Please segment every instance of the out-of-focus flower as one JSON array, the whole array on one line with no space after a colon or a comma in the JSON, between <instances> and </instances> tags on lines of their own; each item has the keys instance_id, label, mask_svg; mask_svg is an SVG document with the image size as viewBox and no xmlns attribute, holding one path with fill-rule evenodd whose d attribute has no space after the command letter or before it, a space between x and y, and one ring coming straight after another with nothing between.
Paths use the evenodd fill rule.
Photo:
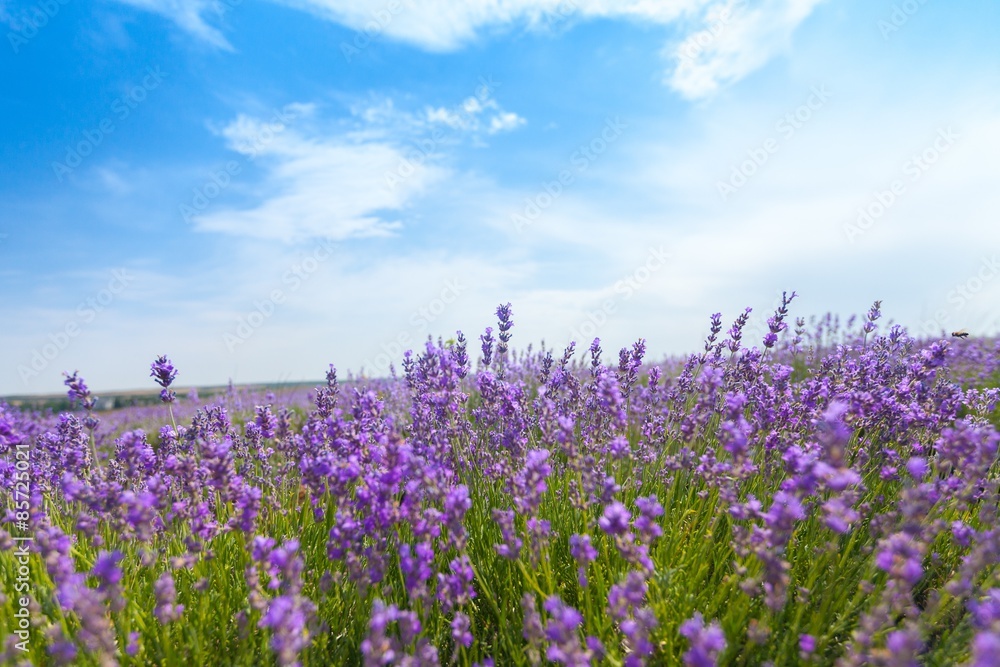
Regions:
<instances>
[{"instance_id":1,"label":"out-of-focus flower","mask_svg":"<svg viewBox=\"0 0 1000 667\"><path fill-rule=\"evenodd\" d=\"M685 663L688 667L715 667L720 653L725 650L726 644L725 636L718 622L714 621L706 627L702 613L696 611L694 616L680 625L679 633L690 641L690 648L683 656Z\"/></svg>"}]
</instances>

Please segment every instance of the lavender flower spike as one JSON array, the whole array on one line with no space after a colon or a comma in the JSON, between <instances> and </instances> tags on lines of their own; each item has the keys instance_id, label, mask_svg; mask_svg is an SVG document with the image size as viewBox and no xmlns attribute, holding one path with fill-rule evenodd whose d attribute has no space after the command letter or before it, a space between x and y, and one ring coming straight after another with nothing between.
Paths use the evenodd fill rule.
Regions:
<instances>
[{"instance_id":1,"label":"lavender flower spike","mask_svg":"<svg viewBox=\"0 0 1000 667\"><path fill-rule=\"evenodd\" d=\"M158 357L151 365L151 375L159 385L163 388L161 392L161 400L165 403L172 403L175 399L176 393L168 389L177 375L177 371L167 357L164 355Z\"/></svg>"}]
</instances>

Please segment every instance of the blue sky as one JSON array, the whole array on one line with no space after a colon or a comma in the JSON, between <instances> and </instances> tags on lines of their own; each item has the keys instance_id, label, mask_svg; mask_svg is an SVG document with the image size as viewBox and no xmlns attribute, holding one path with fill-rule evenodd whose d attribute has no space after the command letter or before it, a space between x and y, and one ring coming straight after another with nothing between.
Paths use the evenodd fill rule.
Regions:
<instances>
[{"instance_id":1,"label":"blue sky","mask_svg":"<svg viewBox=\"0 0 1000 667\"><path fill-rule=\"evenodd\" d=\"M174 358L183 385L318 379L328 364L379 375L429 335L478 337L500 302L514 303L516 345L586 343L598 335L609 354L643 336L653 356L698 350L712 312L722 311L727 324L747 305L755 309L754 337L783 289L800 293L792 315L861 313L878 298L887 316L920 332L967 328L976 335L994 334L1000 325L1000 190L995 184L1000 143L1000 7L994 2L754 0L469 0L12 0L0 3L0 72L5 83L0 140L0 280L4 312L0 340L0 395L61 391L61 371L78 369L98 392L151 386L147 366L160 353Z\"/></svg>"}]
</instances>

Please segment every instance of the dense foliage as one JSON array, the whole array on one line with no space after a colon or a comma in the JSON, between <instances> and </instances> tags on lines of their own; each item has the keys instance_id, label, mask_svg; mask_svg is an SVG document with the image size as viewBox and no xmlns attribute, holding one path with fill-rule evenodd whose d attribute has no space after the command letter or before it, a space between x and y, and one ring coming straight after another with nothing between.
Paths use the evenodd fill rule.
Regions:
<instances>
[{"instance_id":1,"label":"dense foliage","mask_svg":"<svg viewBox=\"0 0 1000 667\"><path fill-rule=\"evenodd\" d=\"M913 340L898 325L879 331L880 304L844 327L830 317L788 328L788 299L770 319L760 348L743 342L749 310L723 335L722 316L714 314L703 354L658 364L647 362L642 340L607 364L597 339L582 353L511 349L511 306L498 308L499 327L483 334L475 370L464 335L405 356L400 378L339 383L333 367L312 395L230 393L206 404L173 394L177 371L165 356L151 364L163 405L97 415L93 395L77 372L65 381L81 411L58 415L24 413L0 403L0 505L5 513L0 536L0 632L4 659L27 664L531 665L544 664L831 665L994 664L1000 649L997 391L1000 347L995 340Z\"/></svg>"}]
</instances>

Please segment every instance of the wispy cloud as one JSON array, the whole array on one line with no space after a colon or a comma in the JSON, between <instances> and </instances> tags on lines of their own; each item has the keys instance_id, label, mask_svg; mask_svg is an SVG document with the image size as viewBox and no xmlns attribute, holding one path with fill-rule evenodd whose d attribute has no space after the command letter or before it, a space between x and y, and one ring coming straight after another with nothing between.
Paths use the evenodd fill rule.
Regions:
<instances>
[{"instance_id":1,"label":"wispy cloud","mask_svg":"<svg viewBox=\"0 0 1000 667\"><path fill-rule=\"evenodd\" d=\"M481 135L513 130L527 121L514 112L505 112L492 97L492 87L484 84L472 95L456 106L410 111L397 109L391 98L352 108L353 126L332 132L313 128L278 125L242 113L217 132L225 138L229 149L259 162L265 172L255 190L259 199L248 206L208 210L192 217L195 229L290 242L311 238L342 239L390 235L400 228L406 211L420 195L452 174L446 163L450 148L466 139L479 143ZM290 105L299 117L314 117L314 105Z\"/></svg>"},{"instance_id":2,"label":"wispy cloud","mask_svg":"<svg viewBox=\"0 0 1000 667\"><path fill-rule=\"evenodd\" d=\"M690 33L677 45L669 47L665 53L676 65L666 78L668 85L687 99L707 98L725 85L740 80L789 48L792 34L822 0L766 0L753 8L748 0L728 0L711 5L704 14L701 29Z\"/></svg>"},{"instance_id":3,"label":"wispy cloud","mask_svg":"<svg viewBox=\"0 0 1000 667\"><path fill-rule=\"evenodd\" d=\"M822 0L765 0L753 8L748 0L659 0L510 0L503 2L476 0L459 3L442 0L401 0L393 4L380 0L271 0L307 12L365 34L366 44L372 34L434 52L454 51L477 39L488 30L520 25L530 29L542 29L558 20L618 19L681 28L681 41L664 49L669 65L664 81L685 98L694 99L708 97L724 85L738 81L787 49L794 31ZM218 3L205 0L118 0L163 15L185 31L217 48L232 49L220 30L208 22ZM514 117L501 115L488 120L490 131L499 131L519 124Z\"/></svg>"},{"instance_id":4,"label":"wispy cloud","mask_svg":"<svg viewBox=\"0 0 1000 667\"><path fill-rule=\"evenodd\" d=\"M414 196L430 183L446 176L446 170L430 164L413 164L412 173L394 187L389 187L384 174L394 172L406 158L400 147L392 143L346 134L326 136L288 129L260 149L260 160L265 173L258 191L263 193L259 201L248 207L211 211L193 218L197 229L292 242L312 237L338 239L389 234L400 225L393 217ZM238 151L258 134L259 120L241 115L222 131L231 148Z\"/></svg>"},{"instance_id":5,"label":"wispy cloud","mask_svg":"<svg viewBox=\"0 0 1000 667\"><path fill-rule=\"evenodd\" d=\"M623 18L662 24L670 23L680 16L697 10L706 0L507 0L499 3L494 0L468 0L460 3L447 0L402 0L395 4L397 11L391 11L384 0L274 0L283 4L308 11L356 30L371 30L377 27L377 32L389 38L412 44L431 51L452 51L472 41L487 29L521 24L536 29L574 17L582 19L603 18Z\"/></svg>"},{"instance_id":6,"label":"wispy cloud","mask_svg":"<svg viewBox=\"0 0 1000 667\"><path fill-rule=\"evenodd\" d=\"M214 47L225 50L233 50L232 46L219 29L209 24L205 16L220 15L219 8L224 5L228 7L228 3L224 3L219 0L117 0L120 2L161 15L175 23L179 28Z\"/></svg>"},{"instance_id":7,"label":"wispy cloud","mask_svg":"<svg viewBox=\"0 0 1000 667\"><path fill-rule=\"evenodd\" d=\"M362 104L355 104L351 110L353 114L371 127L398 133L418 134L446 128L451 135L447 140L452 143L464 136L477 138L484 133L492 134L513 130L525 124L526 120L517 113L505 110L494 97L494 93L502 84L491 77L480 77L474 92L459 103L448 106L425 106L421 111L409 111L398 108L390 97Z\"/></svg>"}]
</instances>

